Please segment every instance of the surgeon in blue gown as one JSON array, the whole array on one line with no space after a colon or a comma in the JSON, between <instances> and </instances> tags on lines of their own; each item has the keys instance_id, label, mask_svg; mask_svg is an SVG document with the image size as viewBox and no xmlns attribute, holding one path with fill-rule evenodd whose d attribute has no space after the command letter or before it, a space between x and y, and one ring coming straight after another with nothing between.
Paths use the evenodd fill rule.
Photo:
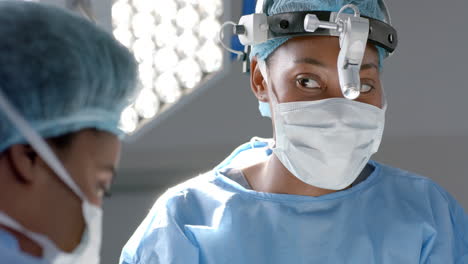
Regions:
<instances>
[{"instance_id":1,"label":"surgeon in blue gown","mask_svg":"<svg viewBox=\"0 0 468 264\"><path fill-rule=\"evenodd\" d=\"M119 125L121 113L133 100L139 89L137 84L137 64L132 54L111 35L84 18L66 10L33 1L1 0L0 5L0 264L100 264L100 250L102 231L102 203L105 195L109 190L119 158L121 146L120 140L124 134Z\"/></svg>"},{"instance_id":2,"label":"surgeon in blue gown","mask_svg":"<svg viewBox=\"0 0 468 264\"><path fill-rule=\"evenodd\" d=\"M370 160L370 155L377 151L382 135L386 105L380 78L384 51L370 44L367 45L361 68L361 94L355 101L343 99L336 64L340 48L337 36L308 36L272 40L252 47L252 54L250 82L254 94L259 100L261 113L272 118L274 139L255 138L238 148L219 165L210 171L172 188L159 198L147 216L124 246L120 259L120 264L191 263L215 264L222 263L377 263L381 264L406 263L468 263L468 217L458 202L439 185L427 178ZM268 4L268 15L296 11L338 11L344 4L355 3L363 15L377 19L384 19L381 1L278 0Z\"/></svg>"}]
</instances>

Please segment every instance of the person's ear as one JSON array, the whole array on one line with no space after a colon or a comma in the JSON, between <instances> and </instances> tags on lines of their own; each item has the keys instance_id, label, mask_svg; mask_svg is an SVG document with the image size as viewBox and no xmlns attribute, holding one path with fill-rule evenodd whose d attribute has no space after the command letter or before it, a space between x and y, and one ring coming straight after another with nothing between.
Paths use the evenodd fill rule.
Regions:
<instances>
[{"instance_id":1,"label":"person's ear","mask_svg":"<svg viewBox=\"0 0 468 264\"><path fill-rule=\"evenodd\" d=\"M31 146L27 145L19 144L15 144L10 147L7 152L7 156L9 159L10 165L14 172L15 176L20 182L28 184L35 180L35 174L37 164L39 159L37 153L33 150Z\"/></svg>"},{"instance_id":2,"label":"person's ear","mask_svg":"<svg viewBox=\"0 0 468 264\"><path fill-rule=\"evenodd\" d=\"M270 101L269 100L268 95L268 90L266 76L263 76L262 72L261 72L259 63L256 57L253 57L251 61L250 70L251 68L250 75L250 80L251 88L253 92L259 101L266 102Z\"/></svg>"}]
</instances>

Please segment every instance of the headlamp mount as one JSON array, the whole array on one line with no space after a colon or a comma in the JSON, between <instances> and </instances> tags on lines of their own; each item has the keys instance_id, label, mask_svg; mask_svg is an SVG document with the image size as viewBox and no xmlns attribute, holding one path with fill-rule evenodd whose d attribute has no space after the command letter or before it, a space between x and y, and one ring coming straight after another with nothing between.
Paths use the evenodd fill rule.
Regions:
<instances>
[{"instance_id":1,"label":"headlamp mount","mask_svg":"<svg viewBox=\"0 0 468 264\"><path fill-rule=\"evenodd\" d=\"M289 12L269 16L264 12L242 16L238 24L232 23L234 28L233 33L238 36L240 41L245 47L245 52L236 52L244 63L244 72L249 72L250 63L249 58L251 46L260 44L272 39L286 37L311 36L335 36L340 38L340 51L337 64L341 88L344 96L349 99L356 99L360 93L360 78L359 74L365 49L368 42L384 49L388 54L392 54L398 45L398 38L396 30L389 24L366 16L361 16L358 8L351 3L342 7L339 12L321 11ZM355 14L344 13L346 9L352 9Z\"/></svg>"}]
</instances>

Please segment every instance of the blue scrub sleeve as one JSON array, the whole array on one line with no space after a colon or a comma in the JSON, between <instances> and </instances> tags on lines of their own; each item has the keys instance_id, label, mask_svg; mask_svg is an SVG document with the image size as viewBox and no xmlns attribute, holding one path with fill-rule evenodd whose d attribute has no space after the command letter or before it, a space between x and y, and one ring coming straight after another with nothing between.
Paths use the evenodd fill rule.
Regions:
<instances>
[{"instance_id":1,"label":"blue scrub sleeve","mask_svg":"<svg viewBox=\"0 0 468 264\"><path fill-rule=\"evenodd\" d=\"M176 217L173 213L175 210L170 206L175 204L174 200L181 196L173 196L169 201L164 197L168 195L163 195L156 203L147 216L123 248L119 262L121 264L149 264L184 263L188 264L199 263L199 254L198 249L192 241L187 236L182 228L177 224Z\"/></svg>"},{"instance_id":2,"label":"blue scrub sleeve","mask_svg":"<svg viewBox=\"0 0 468 264\"><path fill-rule=\"evenodd\" d=\"M468 215L460 205L453 199L451 199L452 208L453 214L454 229L456 234L459 239L459 244L461 256L456 262L458 264L464 264L468 263Z\"/></svg>"},{"instance_id":3,"label":"blue scrub sleeve","mask_svg":"<svg viewBox=\"0 0 468 264\"><path fill-rule=\"evenodd\" d=\"M450 194L437 184L434 184L436 188L432 189L435 193L430 194L431 199L429 201L434 213L433 217L436 225L440 227L431 238L424 242L421 254L421 263L429 264L430 263L446 263L446 259L453 259L455 264L464 264L468 263L468 216L460 205ZM441 203L444 199L447 203ZM443 199L439 199L441 195Z\"/></svg>"}]
</instances>

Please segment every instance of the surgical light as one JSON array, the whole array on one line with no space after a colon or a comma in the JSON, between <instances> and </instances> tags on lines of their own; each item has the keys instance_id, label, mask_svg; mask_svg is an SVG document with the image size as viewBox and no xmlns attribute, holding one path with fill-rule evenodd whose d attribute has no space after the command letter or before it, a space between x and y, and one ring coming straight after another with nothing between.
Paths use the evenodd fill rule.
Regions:
<instances>
[{"instance_id":1,"label":"surgical light","mask_svg":"<svg viewBox=\"0 0 468 264\"><path fill-rule=\"evenodd\" d=\"M179 57L175 50L174 50L170 47L166 47L157 51L154 57L155 65L155 69L156 69L161 72L167 71L173 69L180 62Z\"/></svg>"},{"instance_id":2,"label":"surgical light","mask_svg":"<svg viewBox=\"0 0 468 264\"><path fill-rule=\"evenodd\" d=\"M132 8L127 2L123 1L120 1L113 5L112 10L112 16L115 18L113 22L114 22L115 26L119 26L121 25L125 27L125 25L129 25L130 24L130 20L132 16L132 12L133 12Z\"/></svg>"},{"instance_id":3,"label":"surgical light","mask_svg":"<svg viewBox=\"0 0 468 264\"><path fill-rule=\"evenodd\" d=\"M216 36L220 28L220 21L223 10L223 0L114 0L112 9L113 34L119 41L133 52L139 64L139 77L143 89L133 105L124 110L121 119L121 128L130 133L139 129L146 122L155 118L161 113L196 88L213 73L221 70L223 59L223 54Z\"/></svg>"},{"instance_id":4,"label":"surgical light","mask_svg":"<svg viewBox=\"0 0 468 264\"><path fill-rule=\"evenodd\" d=\"M116 39L128 48L130 47L133 41L133 35L131 31L127 28L123 27L116 27L118 28L114 29L113 33Z\"/></svg>"},{"instance_id":5,"label":"surgical light","mask_svg":"<svg viewBox=\"0 0 468 264\"><path fill-rule=\"evenodd\" d=\"M217 40L217 32L221 27L221 23L212 17L208 17L204 19L200 22L200 23L198 31L199 31L199 35L203 37L204 39L213 41Z\"/></svg>"},{"instance_id":6,"label":"surgical light","mask_svg":"<svg viewBox=\"0 0 468 264\"><path fill-rule=\"evenodd\" d=\"M176 24L181 28L185 29L189 29L195 25L199 22L199 15L192 5L186 5L186 6L178 11L176 19Z\"/></svg>"},{"instance_id":7,"label":"surgical light","mask_svg":"<svg viewBox=\"0 0 468 264\"><path fill-rule=\"evenodd\" d=\"M222 12L222 0L202 0L204 1L199 1L199 7L200 9L205 15L218 17L221 16Z\"/></svg>"},{"instance_id":8,"label":"surgical light","mask_svg":"<svg viewBox=\"0 0 468 264\"><path fill-rule=\"evenodd\" d=\"M154 11L157 7L157 3L158 1L139 0L138 0L133 0L132 3L135 8L138 12L146 13L150 13Z\"/></svg>"},{"instance_id":9,"label":"surgical light","mask_svg":"<svg viewBox=\"0 0 468 264\"><path fill-rule=\"evenodd\" d=\"M148 60L152 57L155 50L155 46L153 41L149 38L139 38L134 41L134 42L132 47L134 51L134 55L138 62L142 63L143 62Z\"/></svg>"},{"instance_id":10,"label":"surgical light","mask_svg":"<svg viewBox=\"0 0 468 264\"><path fill-rule=\"evenodd\" d=\"M195 59L191 58L186 58L179 63L176 70L176 74L179 79L184 87L187 89L193 89L201 80L202 79L203 73L199 65Z\"/></svg>"},{"instance_id":11,"label":"surgical light","mask_svg":"<svg viewBox=\"0 0 468 264\"><path fill-rule=\"evenodd\" d=\"M197 53L197 57L203 70L204 71L209 73L210 72L214 72L218 70L221 66L222 64L223 54L221 49L215 42L211 41L206 41L206 42Z\"/></svg>"},{"instance_id":12,"label":"surgical light","mask_svg":"<svg viewBox=\"0 0 468 264\"><path fill-rule=\"evenodd\" d=\"M136 128L138 124L138 115L136 111L133 106L128 106L122 113L120 123L120 128L124 131L128 133L129 133L133 132Z\"/></svg>"},{"instance_id":13,"label":"surgical light","mask_svg":"<svg viewBox=\"0 0 468 264\"><path fill-rule=\"evenodd\" d=\"M177 14L178 9L178 5L175 1L167 0L152 0L161 4L155 9L155 14L163 21L169 21L169 22L173 21Z\"/></svg>"},{"instance_id":14,"label":"surgical light","mask_svg":"<svg viewBox=\"0 0 468 264\"><path fill-rule=\"evenodd\" d=\"M160 102L155 93L151 90L147 89L143 89L135 102L135 109L139 116L143 117L144 118L151 118L155 116L159 109L160 103Z\"/></svg>"},{"instance_id":15,"label":"surgical light","mask_svg":"<svg viewBox=\"0 0 468 264\"><path fill-rule=\"evenodd\" d=\"M158 47L171 46L175 46L177 43L178 39L177 28L170 22L165 22L161 24L160 24L155 28L154 37L156 43Z\"/></svg>"},{"instance_id":16,"label":"surgical light","mask_svg":"<svg viewBox=\"0 0 468 264\"><path fill-rule=\"evenodd\" d=\"M179 42L177 45L177 50L181 53L187 57L190 57L194 55L199 46L199 40L192 31L193 30L185 30L183 34L181 36L180 34Z\"/></svg>"},{"instance_id":17,"label":"surgical light","mask_svg":"<svg viewBox=\"0 0 468 264\"><path fill-rule=\"evenodd\" d=\"M141 83L143 86L144 87L152 87L153 82L155 77L155 73L152 64L152 62L150 62L146 64L140 64L139 69L139 76Z\"/></svg>"},{"instance_id":18,"label":"surgical light","mask_svg":"<svg viewBox=\"0 0 468 264\"><path fill-rule=\"evenodd\" d=\"M136 38L143 38L151 36L151 35L154 30L155 20L154 16L149 13L136 13L132 18L132 23L131 28Z\"/></svg>"},{"instance_id":19,"label":"surgical light","mask_svg":"<svg viewBox=\"0 0 468 264\"><path fill-rule=\"evenodd\" d=\"M155 89L156 93L160 96L161 100L165 103L173 103L177 101L182 94L181 88L176 78L173 74L172 72L165 72L160 75L156 81L155 85Z\"/></svg>"}]
</instances>

